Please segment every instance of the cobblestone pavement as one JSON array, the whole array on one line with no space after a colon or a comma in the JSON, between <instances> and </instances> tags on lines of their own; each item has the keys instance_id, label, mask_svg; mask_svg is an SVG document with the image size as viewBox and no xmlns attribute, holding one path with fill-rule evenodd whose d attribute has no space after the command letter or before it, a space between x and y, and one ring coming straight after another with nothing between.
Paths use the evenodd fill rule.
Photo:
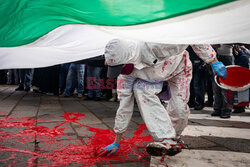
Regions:
<instances>
[{"instance_id":1,"label":"cobblestone pavement","mask_svg":"<svg viewBox=\"0 0 250 167\"><path fill-rule=\"evenodd\" d=\"M56 96L42 95L31 92L14 92L15 86L0 85L0 166L53 166L53 164L47 165L39 155L46 155L47 161L50 157L54 157L57 152L49 153L54 150L69 151L70 146L75 146L84 145L87 141L89 137L93 136L93 132L87 131L85 127L79 125L85 125L96 128L109 129L113 128L115 114L119 104L117 102L97 101L86 101L74 97L66 98L60 98ZM135 167L147 166L156 167L171 166L175 167L184 166L200 167L209 166L225 167L230 166L234 167L238 166L243 167L249 167L250 161L250 112L249 108L245 113L237 114L233 114L230 119L221 119L217 117L211 117L212 108L207 107L201 111L191 110L188 127L184 130L183 137L185 142L190 147L174 157L166 157L163 159L160 157L151 157L147 155L144 159L139 159L135 161L126 160L122 162L114 160L110 162L114 167L124 166ZM138 124L144 124L137 107L136 108L126 135L129 136L134 129L138 129ZM64 113L85 113L85 119L76 119L77 123L73 121L65 124ZM56 134L57 142L53 142L53 137L43 138L46 133L59 125L64 134L59 136L59 131L54 131L48 135ZM84 166L76 157L72 157L72 163L65 166ZM108 166L107 162L97 162L94 166ZM42 128L42 134L38 135L38 128ZM67 161L67 157L63 157L62 161Z\"/></svg>"}]
</instances>

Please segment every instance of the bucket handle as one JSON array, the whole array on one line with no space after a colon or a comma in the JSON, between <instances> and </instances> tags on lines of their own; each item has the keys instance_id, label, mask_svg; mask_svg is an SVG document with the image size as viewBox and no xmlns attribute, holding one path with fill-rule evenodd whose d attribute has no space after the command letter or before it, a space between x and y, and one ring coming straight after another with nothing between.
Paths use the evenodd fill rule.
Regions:
<instances>
[{"instance_id":1,"label":"bucket handle","mask_svg":"<svg viewBox=\"0 0 250 167\"><path fill-rule=\"evenodd\" d=\"M250 83L246 85L245 85L242 87L234 87L222 85L219 83L217 77L218 79L218 75L216 74L214 78L216 85L218 85L220 88L228 90L228 89L232 91L236 91L240 92L246 90L250 88ZM226 68L231 67L239 67L241 66L233 65L228 65L230 66L226 66Z\"/></svg>"}]
</instances>

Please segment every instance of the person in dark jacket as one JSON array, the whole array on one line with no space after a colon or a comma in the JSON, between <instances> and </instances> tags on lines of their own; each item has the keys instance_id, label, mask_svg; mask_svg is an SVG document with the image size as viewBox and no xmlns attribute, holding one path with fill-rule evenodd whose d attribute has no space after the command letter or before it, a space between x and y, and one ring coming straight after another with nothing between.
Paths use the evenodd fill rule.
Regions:
<instances>
[{"instance_id":1,"label":"person in dark jacket","mask_svg":"<svg viewBox=\"0 0 250 167\"><path fill-rule=\"evenodd\" d=\"M193 69L192 76L193 76L190 85L190 98L188 104L190 108L193 108L193 106L195 110L201 110L204 108L205 104L204 105L205 99L205 72L206 64L203 60L199 58L190 45L187 49L187 50L189 53L192 64Z\"/></svg>"},{"instance_id":2,"label":"person in dark jacket","mask_svg":"<svg viewBox=\"0 0 250 167\"><path fill-rule=\"evenodd\" d=\"M234 61L235 65L241 66L244 67L249 68L249 59L247 55L245 53L241 48L243 46L235 45L233 48L233 55L235 60ZM234 110L233 113L240 113L245 112L245 106L240 106L238 107L233 107Z\"/></svg>"},{"instance_id":3,"label":"person in dark jacket","mask_svg":"<svg viewBox=\"0 0 250 167\"><path fill-rule=\"evenodd\" d=\"M234 61L235 65L238 65L244 67L249 68L249 61L248 57L245 53L240 47L239 45L235 45L233 49L233 55L235 59Z\"/></svg>"},{"instance_id":4,"label":"person in dark jacket","mask_svg":"<svg viewBox=\"0 0 250 167\"><path fill-rule=\"evenodd\" d=\"M32 86L34 86L38 89L33 89L34 92L38 92L42 93L58 95L59 91L59 75L60 65L56 65L54 66L39 68L35 68L34 71L32 83Z\"/></svg>"}]
</instances>

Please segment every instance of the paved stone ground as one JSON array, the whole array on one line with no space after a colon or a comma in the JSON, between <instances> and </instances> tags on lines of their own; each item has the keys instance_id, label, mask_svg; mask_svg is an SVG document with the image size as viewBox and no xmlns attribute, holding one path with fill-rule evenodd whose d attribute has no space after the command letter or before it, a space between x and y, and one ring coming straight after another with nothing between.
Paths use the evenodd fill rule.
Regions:
<instances>
[{"instance_id":1,"label":"paved stone ground","mask_svg":"<svg viewBox=\"0 0 250 167\"><path fill-rule=\"evenodd\" d=\"M67 112L76 112L85 114L87 119L82 119L78 120L79 123L93 127L105 129L113 128L115 113L118 107L118 103L103 101L96 102L94 101L86 101L75 98L60 98L55 96L41 95L30 92L14 92L15 86L0 85L0 166L29 166L30 162L28 160L35 156L30 153L37 151L49 152L55 149L59 149L69 145L75 145L84 144L87 140L86 136L91 136L93 132L86 131L86 128L75 123L70 123L70 125L63 125L65 135L58 137L59 144L45 144L39 141L45 140L41 136L33 135L29 136L28 142L23 142L18 140L18 136L14 138L12 136L19 132L19 134L25 130L25 126L20 126L10 127L2 121L11 118L10 122L15 118L19 119L24 118L34 120L34 126L40 126L52 128L58 125L64 121L63 114ZM234 167L238 166L246 167L250 167L250 110L248 109L246 113L238 114L233 114L232 118L228 119L221 119L217 117L211 117L212 108L206 108L201 111L191 111L188 127L184 130L183 137L184 141L189 145L189 149L185 150L181 153L174 157L165 157L164 160L158 157L147 157L150 163L140 162L134 162L126 161L125 163L115 162L111 162L114 167L124 166L135 167L147 166L156 167L171 166L175 167L184 166L201 167L208 166L225 167L230 166ZM136 108L127 134L134 129L138 128L138 124L142 124L143 121L137 108ZM35 166L43 166L43 162L38 159L34 159ZM81 164L74 163L68 166L81 166ZM98 164L95 166L108 166L104 164ZM9 136L4 136L7 131Z\"/></svg>"}]
</instances>

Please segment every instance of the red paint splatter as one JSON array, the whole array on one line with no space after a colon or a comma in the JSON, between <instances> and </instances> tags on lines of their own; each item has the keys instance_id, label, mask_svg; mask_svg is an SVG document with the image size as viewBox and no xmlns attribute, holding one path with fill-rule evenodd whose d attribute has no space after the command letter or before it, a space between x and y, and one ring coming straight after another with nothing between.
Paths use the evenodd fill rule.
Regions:
<instances>
[{"instance_id":1,"label":"red paint splatter","mask_svg":"<svg viewBox=\"0 0 250 167\"><path fill-rule=\"evenodd\" d=\"M97 163L105 163L111 166L110 161L115 161L124 162L128 160L133 161L147 162L143 159L148 155L145 149L145 142L153 141L151 135L142 135L147 126L143 125L139 125L139 129L135 131L132 137L124 137L124 140L121 141L119 149L115 155L107 157L100 157L95 154L100 149L110 144L114 141L115 135L112 129L102 129L90 127L82 124L78 122L81 118L86 116L84 114L76 113L65 113L63 117L65 120L64 122L52 128L45 127L40 125L38 126L35 125L35 120L33 119L22 118L17 121L14 121L14 118L10 118L0 119L0 128L11 127L21 127L26 128L22 131L6 131L0 133L0 141L5 139L14 140L18 138L18 142L24 141L29 142L35 138L30 139L31 136L40 136L40 140L45 144L49 145L52 143L56 143L60 142L57 137L64 135L65 128L59 128L64 124L72 122L76 123L79 125L86 127L88 131L94 132L94 136L90 137L86 136L88 139L87 143L83 145L73 145L73 143L59 149L55 149L52 151L45 151L41 150L31 151L16 148L1 146L0 144L0 152L9 152L11 156L1 161L8 161L14 159L15 155L20 154L24 154L33 155L32 158L28 159L26 163L27 166L69 166L72 164L83 164L83 166L91 166Z\"/></svg>"},{"instance_id":2,"label":"red paint splatter","mask_svg":"<svg viewBox=\"0 0 250 167\"><path fill-rule=\"evenodd\" d=\"M164 61L164 63L162 67L162 72L164 72L164 70L168 63L167 61Z\"/></svg>"}]
</instances>

